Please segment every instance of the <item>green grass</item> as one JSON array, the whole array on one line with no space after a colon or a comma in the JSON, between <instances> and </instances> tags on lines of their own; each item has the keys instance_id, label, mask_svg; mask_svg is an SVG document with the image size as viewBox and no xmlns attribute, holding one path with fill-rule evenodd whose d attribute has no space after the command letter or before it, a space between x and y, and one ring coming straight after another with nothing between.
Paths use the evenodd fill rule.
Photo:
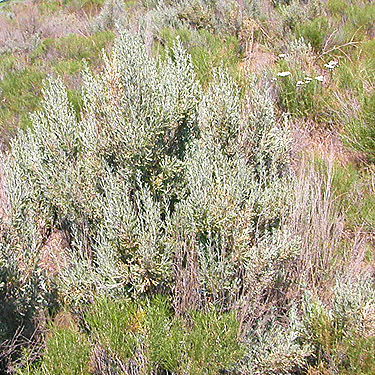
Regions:
<instances>
[{"instance_id":1,"label":"green grass","mask_svg":"<svg viewBox=\"0 0 375 375\"><path fill-rule=\"evenodd\" d=\"M344 124L344 133L343 137L345 144L351 148L364 154L368 160L372 162L375 161L375 91L367 93L362 93L358 99L360 107L357 111L348 118Z\"/></svg>"},{"instance_id":2,"label":"green grass","mask_svg":"<svg viewBox=\"0 0 375 375\"><path fill-rule=\"evenodd\" d=\"M83 36L75 34L71 34L55 39L48 38L43 40L37 48L35 49L31 55L32 59L48 59L53 61L62 59L65 60L73 60L74 63L84 59L93 63L97 61L101 56L103 48L108 47L113 42L115 35L112 31L100 31L102 32L97 32L90 36Z\"/></svg>"},{"instance_id":3,"label":"green grass","mask_svg":"<svg viewBox=\"0 0 375 375\"><path fill-rule=\"evenodd\" d=\"M237 338L237 334L239 326L234 313L220 313L214 310L203 312L191 312L188 320L173 317L173 312L166 298L158 296L150 300L136 303L124 300L122 301L98 300L88 312L85 319L90 329L92 339L117 356L123 363L136 356L143 350L150 370L179 374L186 373L193 375L204 374L216 374L220 371L236 364L238 360L242 358L243 352Z\"/></svg>"},{"instance_id":4,"label":"green grass","mask_svg":"<svg viewBox=\"0 0 375 375\"><path fill-rule=\"evenodd\" d=\"M29 355L25 351L24 356L28 360L23 368L18 370L17 374L22 375L40 375L44 374L53 375L88 375L92 373L89 370L90 345L87 336L71 328L61 328L53 327L48 331L45 348L39 361L33 362Z\"/></svg>"},{"instance_id":5,"label":"green grass","mask_svg":"<svg viewBox=\"0 0 375 375\"><path fill-rule=\"evenodd\" d=\"M335 163L333 170L332 188L336 197L335 202L339 205L340 209L345 215L348 228L353 229L357 227L362 227L369 230L375 225L375 198L372 185L373 171L371 168L367 169L361 168L353 164L347 164L345 167Z\"/></svg>"},{"instance_id":6,"label":"green grass","mask_svg":"<svg viewBox=\"0 0 375 375\"><path fill-rule=\"evenodd\" d=\"M72 75L78 73L84 68L84 64L83 61L70 59L71 60L64 60L57 62L55 66L53 68L56 73L60 75Z\"/></svg>"},{"instance_id":7,"label":"green grass","mask_svg":"<svg viewBox=\"0 0 375 375\"><path fill-rule=\"evenodd\" d=\"M316 51L322 50L324 42L329 35L330 29L329 22L326 17L318 17L311 20L307 21L301 24L297 24L295 31L296 33L296 37L299 38L303 37L307 41L309 42Z\"/></svg>"},{"instance_id":8,"label":"green grass","mask_svg":"<svg viewBox=\"0 0 375 375\"><path fill-rule=\"evenodd\" d=\"M279 89L279 106L285 111L296 117L301 117L313 119L318 122L323 122L327 120L326 112L330 98L330 92L326 89L325 84L315 79L318 73L311 71L304 71L289 64L285 60L280 60L277 65L273 73L276 77L277 85ZM289 76L281 77L276 74L282 72L291 72ZM303 82L299 86L298 82Z\"/></svg>"},{"instance_id":9,"label":"green grass","mask_svg":"<svg viewBox=\"0 0 375 375\"><path fill-rule=\"evenodd\" d=\"M39 4L39 8L42 14L52 14L61 10L68 8L75 11L79 10L83 10L90 13L92 12L97 13L101 6L104 4L105 0L65 0L61 1L51 0L46 0L48 1L43 1Z\"/></svg>"},{"instance_id":10,"label":"green grass","mask_svg":"<svg viewBox=\"0 0 375 375\"><path fill-rule=\"evenodd\" d=\"M216 35L210 31L204 30L200 30L194 31L186 29L172 29L166 28L161 30L160 35L161 42L155 45L154 49L155 53L160 53L161 57L165 56L166 49L171 49L177 38L181 40L184 46L191 55L192 61L194 65L197 76L201 83L206 83L212 79L214 69L222 66L228 69L234 76L239 76L238 68L242 58L239 41L236 37L228 35L224 37Z\"/></svg>"},{"instance_id":11,"label":"green grass","mask_svg":"<svg viewBox=\"0 0 375 375\"><path fill-rule=\"evenodd\" d=\"M94 340L98 342L106 348L117 355L120 360L125 361L133 357L133 352L140 344L139 338L143 324L143 316L142 312L137 305L128 301L112 301L105 299L97 301L89 311L86 316L86 321L89 327Z\"/></svg>"},{"instance_id":12,"label":"green grass","mask_svg":"<svg viewBox=\"0 0 375 375\"><path fill-rule=\"evenodd\" d=\"M90 38L73 34L55 39L47 38L25 59L21 61L19 57L6 54L0 56L0 74L3 78L0 82L0 122L2 126L1 130L3 137L7 137L18 127L26 128L32 125L28 113L37 110L41 99L41 91L43 84L43 79L49 74L61 75L68 84L73 81L79 82L79 75L85 61L91 66L101 65L102 50L109 46L115 37L112 31L96 32ZM79 113L81 102L79 90L75 87L68 90L75 109Z\"/></svg>"},{"instance_id":13,"label":"green grass","mask_svg":"<svg viewBox=\"0 0 375 375\"><path fill-rule=\"evenodd\" d=\"M11 72L15 71L19 62L18 58L14 55L10 54L2 54L4 55L0 55L0 75L4 75L4 76Z\"/></svg>"},{"instance_id":14,"label":"green grass","mask_svg":"<svg viewBox=\"0 0 375 375\"><path fill-rule=\"evenodd\" d=\"M59 329L52 331L51 337L47 339L46 346L46 352L43 358L43 366L47 371L47 373L57 375L81 375L88 374L88 363L90 351L90 347L87 338L83 335L71 329Z\"/></svg>"},{"instance_id":15,"label":"green grass","mask_svg":"<svg viewBox=\"0 0 375 375\"><path fill-rule=\"evenodd\" d=\"M40 99L43 80L45 78L45 74L39 70L32 67L30 68L26 68L20 71L12 72L6 75L4 79L0 83L0 89L2 93L2 100L0 104L0 123L6 124L8 120L11 124L15 122L20 124L21 128L29 125L28 113L37 109Z\"/></svg>"},{"instance_id":16,"label":"green grass","mask_svg":"<svg viewBox=\"0 0 375 375\"><path fill-rule=\"evenodd\" d=\"M110 31L101 31L103 32L98 32L89 37L80 36L75 34L71 34L60 38L55 41L53 47L57 53L67 59L81 60L84 59L90 61L97 59L101 56L102 50L107 45L114 40L114 33Z\"/></svg>"}]
</instances>

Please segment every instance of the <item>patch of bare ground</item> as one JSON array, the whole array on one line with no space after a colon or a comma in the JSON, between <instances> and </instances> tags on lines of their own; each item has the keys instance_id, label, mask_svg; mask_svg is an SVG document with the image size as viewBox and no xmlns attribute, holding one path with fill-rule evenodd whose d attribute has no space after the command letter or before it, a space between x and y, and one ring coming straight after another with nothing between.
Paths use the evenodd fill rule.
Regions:
<instances>
[{"instance_id":1,"label":"patch of bare ground","mask_svg":"<svg viewBox=\"0 0 375 375\"><path fill-rule=\"evenodd\" d=\"M60 312L55 316L54 320L54 324L57 328L62 329L68 329L78 331L79 329L74 317L69 311L64 310Z\"/></svg>"},{"instance_id":2,"label":"patch of bare ground","mask_svg":"<svg viewBox=\"0 0 375 375\"><path fill-rule=\"evenodd\" d=\"M245 46L245 58L242 64L242 69L246 72L257 73L261 73L270 68L274 64L276 60L276 56L268 50L263 46L257 43L247 42L250 44Z\"/></svg>"},{"instance_id":3,"label":"patch of bare ground","mask_svg":"<svg viewBox=\"0 0 375 375\"><path fill-rule=\"evenodd\" d=\"M336 162L343 166L347 165L351 163L358 165L365 162L365 158L363 154L349 149L342 142L340 134L337 130L322 130L313 123L309 123L301 125L292 122L291 128L293 144L292 149L293 156L292 158L298 166L302 155L316 155L328 162Z\"/></svg>"}]
</instances>

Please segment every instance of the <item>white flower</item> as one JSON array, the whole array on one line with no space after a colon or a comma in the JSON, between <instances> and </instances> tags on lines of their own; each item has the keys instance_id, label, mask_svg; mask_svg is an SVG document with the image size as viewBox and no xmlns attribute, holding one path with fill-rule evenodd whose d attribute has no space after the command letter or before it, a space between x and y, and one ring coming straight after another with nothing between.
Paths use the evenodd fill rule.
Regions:
<instances>
[{"instance_id":1,"label":"white flower","mask_svg":"<svg viewBox=\"0 0 375 375\"><path fill-rule=\"evenodd\" d=\"M286 56L286 54L282 53L284 54L280 54L277 56L281 59L284 59Z\"/></svg>"},{"instance_id":2,"label":"white flower","mask_svg":"<svg viewBox=\"0 0 375 375\"><path fill-rule=\"evenodd\" d=\"M331 70L333 70L338 64L338 62L333 60L329 61L329 62L330 63L323 65L327 68Z\"/></svg>"},{"instance_id":3,"label":"white flower","mask_svg":"<svg viewBox=\"0 0 375 375\"><path fill-rule=\"evenodd\" d=\"M297 88L298 87L305 84L305 82L303 81L297 81L296 86L297 84Z\"/></svg>"},{"instance_id":4,"label":"white flower","mask_svg":"<svg viewBox=\"0 0 375 375\"><path fill-rule=\"evenodd\" d=\"M291 75L291 72L287 71L283 71L285 72L281 72L277 73L277 76L284 77Z\"/></svg>"},{"instance_id":5,"label":"white flower","mask_svg":"<svg viewBox=\"0 0 375 375\"><path fill-rule=\"evenodd\" d=\"M308 77L305 77L305 82L308 83L312 81L312 78Z\"/></svg>"},{"instance_id":6,"label":"white flower","mask_svg":"<svg viewBox=\"0 0 375 375\"><path fill-rule=\"evenodd\" d=\"M321 75L316 77L315 76L315 80L322 82L324 81L324 77Z\"/></svg>"}]
</instances>

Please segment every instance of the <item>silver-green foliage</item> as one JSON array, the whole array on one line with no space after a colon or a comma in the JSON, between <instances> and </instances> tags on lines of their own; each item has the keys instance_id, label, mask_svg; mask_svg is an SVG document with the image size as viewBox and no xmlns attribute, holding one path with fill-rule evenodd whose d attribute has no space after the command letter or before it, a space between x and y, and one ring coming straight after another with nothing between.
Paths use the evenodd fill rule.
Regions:
<instances>
[{"instance_id":1,"label":"silver-green foliage","mask_svg":"<svg viewBox=\"0 0 375 375\"><path fill-rule=\"evenodd\" d=\"M13 141L6 165L6 188L9 201L9 227L20 238L25 238L34 245L29 252L34 265L38 263L38 254L50 230L56 228L68 233L69 249L60 249L67 265L61 264L58 277L60 295L70 303L88 302L97 294L117 296L133 295L166 290L175 298L174 307L183 313L184 306L177 306L177 294L194 295L200 305L212 304L226 310L236 310L240 321L240 328L247 340L247 360L244 366L245 373L289 373L292 367L291 357L298 358L298 367L303 365L309 348L299 346L294 318L284 317L285 325L276 320L261 327L254 322L278 308L289 285L300 243L287 226L294 180L289 164L290 139L287 121L277 121L269 89L258 89L255 82L244 95L227 72L218 69L209 88L205 91L197 82L190 58L178 42L164 60L150 57L139 38L124 32L117 38L111 56L104 55L104 69L98 75L86 69L83 74L83 110L77 117L60 78L46 81L42 110L32 115L33 128L19 133ZM189 272L196 276L184 279ZM273 360L276 353L280 361Z\"/></svg>"},{"instance_id":2,"label":"silver-green foliage","mask_svg":"<svg viewBox=\"0 0 375 375\"><path fill-rule=\"evenodd\" d=\"M333 296L331 306L312 293L306 293L303 304L304 337L313 345L316 356L321 360L321 366L330 371L339 373L343 371L356 372L366 374L372 373L374 368L373 361L375 322L375 311L374 307L375 287L373 275L367 274L361 274L351 279L339 277L333 289Z\"/></svg>"},{"instance_id":3,"label":"silver-green foliage","mask_svg":"<svg viewBox=\"0 0 375 375\"><path fill-rule=\"evenodd\" d=\"M112 29L117 25L124 25L129 17L125 9L124 2L117 0L106 0L102 7L100 13L95 17L91 26L94 32L98 31L102 31Z\"/></svg>"},{"instance_id":4,"label":"silver-green foliage","mask_svg":"<svg viewBox=\"0 0 375 375\"><path fill-rule=\"evenodd\" d=\"M260 9L259 2L252 0L245 0L241 2L230 0L210 1L212 0L185 0L181 1L161 0L144 0L143 3L148 8L159 13L161 9L170 16L173 14L174 17L169 17L171 24L175 23L178 20L191 25L194 27L197 26L220 33L230 33L237 34L240 30L243 20L247 17L253 18L259 14Z\"/></svg>"},{"instance_id":5,"label":"silver-green foliage","mask_svg":"<svg viewBox=\"0 0 375 375\"><path fill-rule=\"evenodd\" d=\"M200 107L198 121L201 132L200 139L192 143L187 153L185 178L188 191L187 196L177 204L170 226L176 249L189 248L197 254L202 294L218 303L231 306L240 300L247 301L248 307L260 297L270 285L278 279L275 272L283 261L293 259L296 253L295 239L285 230L283 216L287 215L289 203L288 194L293 181L288 172L288 157L289 147L288 128L276 121L269 96L265 93L256 92L256 99L260 103L252 103L253 112L248 116L245 105L240 101L240 93L234 82L224 72L218 72L211 88L204 94ZM254 287L254 281L258 282L259 289ZM250 296L250 291L258 291Z\"/></svg>"},{"instance_id":6,"label":"silver-green foliage","mask_svg":"<svg viewBox=\"0 0 375 375\"><path fill-rule=\"evenodd\" d=\"M276 121L270 95L253 88L248 102L242 102L238 87L226 73L218 71L210 88L204 93L197 82L190 59L178 42L164 61L148 57L144 46L137 37L122 32L116 42L111 56L104 56L105 65L102 73L97 75L85 70L83 91L84 109L79 120L68 100L66 91L60 79L49 79L44 92L43 109L32 116L33 128L20 134L13 142L8 164L8 191L14 226L22 230L25 219L40 228L57 226L68 231L72 237L71 245L90 255L97 264L104 264L100 254L116 254L118 261L126 264L133 280L138 273L139 281L129 281L132 288L145 290L143 283L150 287L154 278L169 278L170 261L176 251L175 238L180 229L186 237L195 238L203 279L216 269L223 273L234 272L231 277L211 276L227 283L238 283L236 272L244 266L244 259L264 241L271 243L283 233L283 217L289 204L287 197L291 184L288 165L289 139L287 125ZM217 286L220 295L226 288L235 296L241 286Z\"/></svg>"},{"instance_id":7,"label":"silver-green foliage","mask_svg":"<svg viewBox=\"0 0 375 375\"><path fill-rule=\"evenodd\" d=\"M96 294L119 295L161 291L178 292L187 295L193 292L202 304L211 303L225 309L237 309L245 332L253 326L254 320L278 304L278 297L289 285L289 275L299 249L299 242L286 227L293 181L289 165L290 139L287 123L276 119L269 91L251 86L245 100L233 79L222 70L217 71L210 87L204 91L197 82L191 60L178 41L163 61L148 56L145 46L139 39L124 32L117 38L111 56L104 56L104 70L98 75L86 69L83 75L83 110L78 117L69 102L66 90L60 79L49 79L45 86L42 110L32 116L33 128L20 133L13 142L6 168L10 223L15 232L34 234L39 247L49 230L56 227L68 233L70 249L61 250L69 265L60 271L60 293L70 302L89 300ZM184 270L175 268L178 263L195 274L197 280L184 279ZM294 354L294 343L285 349Z\"/></svg>"},{"instance_id":8,"label":"silver-green foliage","mask_svg":"<svg viewBox=\"0 0 375 375\"><path fill-rule=\"evenodd\" d=\"M23 254L33 250L27 240L21 241L7 237L7 232L1 234L0 251L0 349L0 367L2 367L2 362L8 360L7 353L12 354L12 351L17 347L19 336L13 337L17 333L22 337L28 337L33 333L35 321L35 317L39 315L41 311L47 307L50 301L51 296L47 281L42 271L27 256L31 254ZM7 344L11 344L6 351Z\"/></svg>"},{"instance_id":9,"label":"silver-green foliage","mask_svg":"<svg viewBox=\"0 0 375 375\"><path fill-rule=\"evenodd\" d=\"M270 319L261 319L253 329L248 332L246 339L249 349L244 365L244 372L247 374L262 375L285 374L293 374L296 369L302 369L306 366L308 357L312 355L312 347L307 343L300 342L304 334L304 329L303 324L298 316L296 309L293 306L285 320L280 322L275 316Z\"/></svg>"},{"instance_id":10,"label":"silver-green foliage","mask_svg":"<svg viewBox=\"0 0 375 375\"><path fill-rule=\"evenodd\" d=\"M49 79L44 90L44 99L41 111L32 115L33 128L22 132L12 141L12 149L7 165L7 187L13 224L16 230L25 231L25 221L35 224L35 232L55 225L73 234L72 246L95 249L99 255L104 247L107 251L111 247L131 269L138 267L141 272L146 272L145 265L155 265L154 273L168 277L164 271L165 258L161 253L163 249L160 204L154 201L156 191L173 190L174 173L179 173L178 161L183 156L185 144L194 131L197 104L201 95L189 57L178 43L164 62L148 57L143 44L137 38L125 33L117 39L111 58L105 56L105 67L102 74L95 75L86 70L84 77L84 110L79 121L67 97L67 93L60 79Z\"/></svg>"}]
</instances>

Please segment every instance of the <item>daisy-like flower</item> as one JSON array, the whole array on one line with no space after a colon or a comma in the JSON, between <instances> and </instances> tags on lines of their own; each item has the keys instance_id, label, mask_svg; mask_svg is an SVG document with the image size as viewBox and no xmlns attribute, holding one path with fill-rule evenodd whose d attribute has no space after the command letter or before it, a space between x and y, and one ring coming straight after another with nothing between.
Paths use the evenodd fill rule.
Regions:
<instances>
[{"instance_id":1,"label":"daisy-like flower","mask_svg":"<svg viewBox=\"0 0 375 375\"><path fill-rule=\"evenodd\" d=\"M277 76L281 77L285 77L291 75L291 72L287 71L283 71L285 72L281 72L277 73Z\"/></svg>"},{"instance_id":2,"label":"daisy-like flower","mask_svg":"<svg viewBox=\"0 0 375 375\"><path fill-rule=\"evenodd\" d=\"M312 81L312 78L309 77L305 77L305 83L308 83Z\"/></svg>"},{"instance_id":3,"label":"daisy-like flower","mask_svg":"<svg viewBox=\"0 0 375 375\"><path fill-rule=\"evenodd\" d=\"M286 54L282 53L283 54L279 54L278 56L280 59L284 59L286 56Z\"/></svg>"},{"instance_id":4,"label":"daisy-like flower","mask_svg":"<svg viewBox=\"0 0 375 375\"><path fill-rule=\"evenodd\" d=\"M298 80L300 81L297 81L296 86L298 87L305 84L307 82L302 81Z\"/></svg>"},{"instance_id":5,"label":"daisy-like flower","mask_svg":"<svg viewBox=\"0 0 375 375\"><path fill-rule=\"evenodd\" d=\"M338 64L338 62L333 60L329 61L329 62L330 63L323 65L327 68L331 70L333 70Z\"/></svg>"},{"instance_id":6,"label":"daisy-like flower","mask_svg":"<svg viewBox=\"0 0 375 375\"><path fill-rule=\"evenodd\" d=\"M321 75L316 77L315 76L315 80L322 82L324 81L324 77Z\"/></svg>"}]
</instances>

